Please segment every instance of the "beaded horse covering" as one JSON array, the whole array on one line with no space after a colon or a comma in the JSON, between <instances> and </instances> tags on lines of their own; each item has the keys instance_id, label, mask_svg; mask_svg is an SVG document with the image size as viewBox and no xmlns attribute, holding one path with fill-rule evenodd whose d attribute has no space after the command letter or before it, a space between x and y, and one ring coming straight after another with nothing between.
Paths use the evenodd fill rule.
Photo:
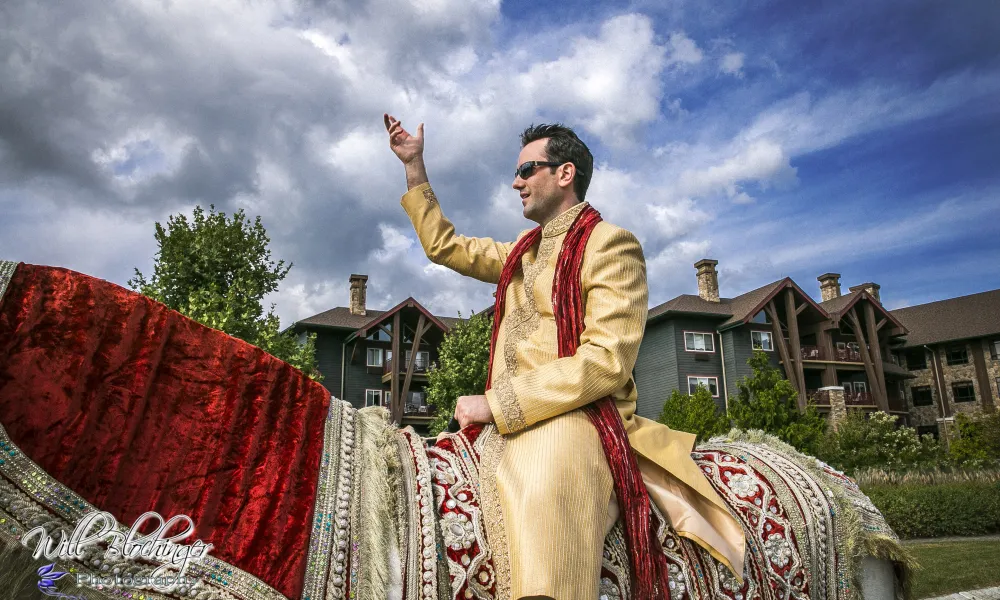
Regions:
<instances>
[{"instance_id":1,"label":"beaded horse covering","mask_svg":"<svg viewBox=\"0 0 1000 600\"><path fill-rule=\"evenodd\" d=\"M668 593L673 600L718 598L732 600L852 600L861 597L856 578L860 557L849 555L851 547L861 547L891 560L904 560L896 538L877 511L848 477L761 434L751 441L734 436L700 445L691 456L743 526L748 544L745 571L738 577L696 543L677 535L658 512L658 538L669 563ZM364 455L380 456L386 451L351 435L330 462L341 465L325 481L338 482L337 507L331 529L326 511L317 511L316 538L335 540L338 546L317 560L329 565L328 570L310 575L313 586L303 598L333 598L398 598L407 600L500 599L479 491L479 461L484 438L497 434L493 427L472 426L429 447L410 429L394 430L382 409L355 410L344 403L338 409L344 421L378 421L399 440L394 446L400 453L395 472L383 477L399 488L391 497L399 504L389 510L397 522L383 526L393 539L380 547L366 546L350 528L359 521L352 513L365 504L366 485L351 490L352 471L365 463ZM629 599L631 575L620 522L606 538L599 596L601 600ZM384 579L385 588L372 589L366 580L377 564L390 564L401 573L392 581Z\"/></svg>"}]
</instances>

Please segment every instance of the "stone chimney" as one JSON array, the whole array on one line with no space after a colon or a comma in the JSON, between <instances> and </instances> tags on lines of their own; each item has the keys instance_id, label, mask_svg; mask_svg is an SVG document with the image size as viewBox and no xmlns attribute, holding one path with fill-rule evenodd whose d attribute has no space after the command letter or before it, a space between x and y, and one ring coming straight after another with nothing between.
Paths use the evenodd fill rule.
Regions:
<instances>
[{"instance_id":1,"label":"stone chimney","mask_svg":"<svg viewBox=\"0 0 1000 600\"><path fill-rule=\"evenodd\" d=\"M822 301L824 302L841 296L841 288L840 279L841 275L837 273L827 273L817 277L820 284L820 289Z\"/></svg>"},{"instance_id":2,"label":"stone chimney","mask_svg":"<svg viewBox=\"0 0 1000 600\"><path fill-rule=\"evenodd\" d=\"M879 291L881 286L872 282L866 282L849 288L851 292L866 291L880 303L880 295Z\"/></svg>"},{"instance_id":3,"label":"stone chimney","mask_svg":"<svg viewBox=\"0 0 1000 600\"><path fill-rule=\"evenodd\" d=\"M697 270L698 291L701 298L707 301L720 303L719 293L718 274L716 270L717 260L707 259L702 259L693 265Z\"/></svg>"},{"instance_id":4,"label":"stone chimney","mask_svg":"<svg viewBox=\"0 0 1000 600\"><path fill-rule=\"evenodd\" d=\"M355 315L366 316L366 292L368 276L366 275L352 274L349 279L350 283L350 312Z\"/></svg>"}]
</instances>

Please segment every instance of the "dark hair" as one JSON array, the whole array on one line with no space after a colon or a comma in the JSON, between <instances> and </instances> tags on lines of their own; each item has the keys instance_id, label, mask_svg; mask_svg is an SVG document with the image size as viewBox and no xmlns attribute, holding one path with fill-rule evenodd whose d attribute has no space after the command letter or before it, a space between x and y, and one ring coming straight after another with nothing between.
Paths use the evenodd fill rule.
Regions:
<instances>
[{"instance_id":1,"label":"dark hair","mask_svg":"<svg viewBox=\"0 0 1000 600\"><path fill-rule=\"evenodd\" d=\"M531 125L521 133L521 142L522 148L528 144L540 139L548 139L545 149L545 153L549 161L564 163L573 163L576 169L573 184L577 199L582 202L585 198L593 172L593 155L572 129L561 124L548 124Z\"/></svg>"}]
</instances>

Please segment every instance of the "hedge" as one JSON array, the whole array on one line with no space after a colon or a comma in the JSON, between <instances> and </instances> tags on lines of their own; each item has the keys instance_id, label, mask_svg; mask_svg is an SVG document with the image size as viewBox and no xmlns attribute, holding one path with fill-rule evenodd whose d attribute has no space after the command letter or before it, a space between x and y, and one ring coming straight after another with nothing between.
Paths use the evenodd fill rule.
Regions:
<instances>
[{"instance_id":1,"label":"hedge","mask_svg":"<svg viewBox=\"0 0 1000 600\"><path fill-rule=\"evenodd\" d=\"M1000 533L1000 482L966 481L930 485L912 484L890 485L869 485L862 488L882 514L899 537L906 538L956 536L970 536Z\"/></svg>"}]
</instances>

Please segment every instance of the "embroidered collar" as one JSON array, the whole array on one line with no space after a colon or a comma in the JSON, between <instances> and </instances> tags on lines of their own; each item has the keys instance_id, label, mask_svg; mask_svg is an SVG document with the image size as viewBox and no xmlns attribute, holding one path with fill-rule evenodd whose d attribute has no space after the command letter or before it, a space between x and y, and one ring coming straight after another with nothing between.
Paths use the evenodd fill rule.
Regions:
<instances>
[{"instance_id":1,"label":"embroidered collar","mask_svg":"<svg viewBox=\"0 0 1000 600\"><path fill-rule=\"evenodd\" d=\"M557 216L544 226L542 230L542 237L552 237L566 233L579 214L588 204L587 202L581 202Z\"/></svg>"}]
</instances>

